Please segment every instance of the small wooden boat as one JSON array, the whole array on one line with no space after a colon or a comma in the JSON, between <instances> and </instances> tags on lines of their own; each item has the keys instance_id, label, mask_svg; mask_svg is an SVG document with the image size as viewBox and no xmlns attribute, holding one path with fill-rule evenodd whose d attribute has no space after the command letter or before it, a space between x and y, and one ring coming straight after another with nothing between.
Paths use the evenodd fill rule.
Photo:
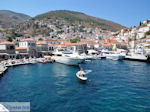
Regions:
<instances>
[{"instance_id":1,"label":"small wooden boat","mask_svg":"<svg viewBox=\"0 0 150 112\"><path fill-rule=\"evenodd\" d=\"M87 80L86 73L83 71L81 70L76 73L77 78L81 80L82 81L86 81Z\"/></svg>"}]
</instances>

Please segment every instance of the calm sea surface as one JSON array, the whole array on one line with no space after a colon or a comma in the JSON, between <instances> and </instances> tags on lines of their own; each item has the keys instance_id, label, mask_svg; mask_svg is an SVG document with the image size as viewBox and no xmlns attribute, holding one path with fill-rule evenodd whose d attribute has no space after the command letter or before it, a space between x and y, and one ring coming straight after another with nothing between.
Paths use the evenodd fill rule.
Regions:
<instances>
[{"instance_id":1,"label":"calm sea surface","mask_svg":"<svg viewBox=\"0 0 150 112\"><path fill-rule=\"evenodd\" d=\"M90 62L85 63L87 64L82 64L83 69L89 73L87 75L88 79L87 83L82 83L77 79L75 74L80 69L77 67L69 66L61 64L56 63L50 64L51 63L44 64L26 65L14 67L10 67L8 70L0 80L0 102L31 102L31 112L150 112L150 64L145 63L141 62L125 61L98 60L97 60Z\"/></svg>"}]
</instances>

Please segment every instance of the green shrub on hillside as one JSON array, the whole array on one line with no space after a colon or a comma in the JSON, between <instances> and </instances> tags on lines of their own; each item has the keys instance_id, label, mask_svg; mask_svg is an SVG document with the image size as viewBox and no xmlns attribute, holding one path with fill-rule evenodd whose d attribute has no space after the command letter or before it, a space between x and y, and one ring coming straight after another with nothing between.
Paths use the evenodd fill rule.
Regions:
<instances>
[{"instance_id":1,"label":"green shrub on hillside","mask_svg":"<svg viewBox=\"0 0 150 112\"><path fill-rule=\"evenodd\" d=\"M146 32L145 35L150 35L150 30Z\"/></svg>"},{"instance_id":2,"label":"green shrub on hillside","mask_svg":"<svg viewBox=\"0 0 150 112\"><path fill-rule=\"evenodd\" d=\"M77 43L78 41L78 39L71 39L70 42L73 43Z\"/></svg>"}]
</instances>

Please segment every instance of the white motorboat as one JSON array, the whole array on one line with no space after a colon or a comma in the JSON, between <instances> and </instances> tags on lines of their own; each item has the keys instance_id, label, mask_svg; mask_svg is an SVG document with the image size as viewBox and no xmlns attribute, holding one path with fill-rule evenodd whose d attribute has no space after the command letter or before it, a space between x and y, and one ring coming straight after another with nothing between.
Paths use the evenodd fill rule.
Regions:
<instances>
[{"instance_id":1,"label":"white motorboat","mask_svg":"<svg viewBox=\"0 0 150 112\"><path fill-rule=\"evenodd\" d=\"M86 59L92 59L90 60L97 59L101 59L99 54L98 51L91 49L92 50L88 50L88 54L86 55Z\"/></svg>"},{"instance_id":2,"label":"white motorboat","mask_svg":"<svg viewBox=\"0 0 150 112\"><path fill-rule=\"evenodd\" d=\"M101 52L101 54L102 56L108 58L106 59L117 60L122 60L126 57L125 56L120 54L115 51L107 51L109 50L105 51L107 50Z\"/></svg>"},{"instance_id":3,"label":"white motorboat","mask_svg":"<svg viewBox=\"0 0 150 112\"><path fill-rule=\"evenodd\" d=\"M130 60L143 61L147 61L148 59L148 57L143 54L137 53L128 53L125 57L126 60Z\"/></svg>"},{"instance_id":4,"label":"white motorboat","mask_svg":"<svg viewBox=\"0 0 150 112\"><path fill-rule=\"evenodd\" d=\"M105 57L108 59L115 60L122 60L126 57L119 54L115 53L117 54L113 53L111 53Z\"/></svg>"},{"instance_id":5,"label":"white motorboat","mask_svg":"<svg viewBox=\"0 0 150 112\"><path fill-rule=\"evenodd\" d=\"M24 64L31 64L31 61L28 59L24 59Z\"/></svg>"},{"instance_id":6,"label":"white motorboat","mask_svg":"<svg viewBox=\"0 0 150 112\"><path fill-rule=\"evenodd\" d=\"M102 53L100 53L100 59L103 59L107 57Z\"/></svg>"},{"instance_id":7,"label":"white motorboat","mask_svg":"<svg viewBox=\"0 0 150 112\"><path fill-rule=\"evenodd\" d=\"M86 59L91 60L101 59L101 57L100 56L96 54L97 55L86 55Z\"/></svg>"},{"instance_id":8,"label":"white motorboat","mask_svg":"<svg viewBox=\"0 0 150 112\"><path fill-rule=\"evenodd\" d=\"M4 65L7 67L16 66L17 65L15 61L9 61Z\"/></svg>"},{"instance_id":9,"label":"white motorboat","mask_svg":"<svg viewBox=\"0 0 150 112\"><path fill-rule=\"evenodd\" d=\"M54 60L56 62L68 65L73 65L78 66L79 64L84 62L85 60L86 59L74 52L70 52L72 51L67 52L66 50L62 49L55 49L57 50L53 53L54 55L53 57L52 55L52 60Z\"/></svg>"},{"instance_id":10,"label":"white motorboat","mask_svg":"<svg viewBox=\"0 0 150 112\"><path fill-rule=\"evenodd\" d=\"M76 73L77 78L81 80L82 81L86 81L87 80L86 73L83 71L81 70Z\"/></svg>"},{"instance_id":11,"label":"white motorboat","mask_svg":"<svg viewBox=\"0 0 150 112\"><path fill-rule=\"evenodd\" d=\"M30 60L29 62L30 64L34 64L38 62L35 60Z\"/></svg>"},{"instance_id":12,"label":"white motorboat","mask_svg":"<svg viewBox=\"0 0 150 112\"><path fill-rule=\"evenodd\" d=\"M129 52L126 54L125 59L128 60L142 61L148 62L150 59L150 57L147 55L146 54L144 51L144 49L138 48L134 49L129 49Z\"/></svg>"}]
</instances>

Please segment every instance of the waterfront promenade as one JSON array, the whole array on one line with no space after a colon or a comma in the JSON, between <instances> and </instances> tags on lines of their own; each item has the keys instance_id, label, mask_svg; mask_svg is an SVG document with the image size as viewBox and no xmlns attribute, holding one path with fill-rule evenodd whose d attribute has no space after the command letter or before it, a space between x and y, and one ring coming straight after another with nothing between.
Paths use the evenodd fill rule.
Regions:
<instances>
[{"instance_id":1,"label":"waterfront promenade","mask_svg":"<svg viewBox=\"0 0 150 112\"><path fill-rule=\"evenodd\" d=\"M9 67L18 66L23 65L34 64L40 62L41 63L45 63L54 62L52 60L44 58L32 58L28 59L13 59L5 60L1 61L0 66L0 77L3 75L8 68Z\"/></svg>"}]
</instances>

